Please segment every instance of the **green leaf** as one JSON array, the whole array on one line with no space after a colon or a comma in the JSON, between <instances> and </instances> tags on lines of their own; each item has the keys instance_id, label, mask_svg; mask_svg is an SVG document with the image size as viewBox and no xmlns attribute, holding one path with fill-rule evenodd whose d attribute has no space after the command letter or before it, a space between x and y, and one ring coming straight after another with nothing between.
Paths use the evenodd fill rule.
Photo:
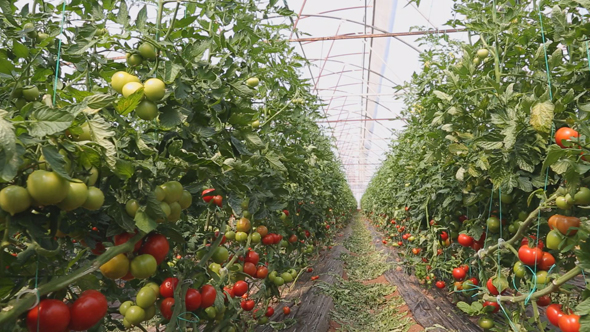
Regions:
<instances>
[{"instance_id":1,"label":"green leaf","mask_svg":"<svg viewBox=\"0 0 590 332\"><path fill-rule=\"evenodd\" d=\"M76 284L80 289L82 291L93 289L99 289L101 286L99 279L93 274L87 274L82 277L76 281Z\"/></svg>"},{"instance_id":2,"label":"green leaf","mask_svg":"<svg viewBox=\"0 0 590 332\"><path fill-rule=\"evenodd\" d=\"M432 92L437 96L435 97L437 97L442 100L448 102L452 100L452 97L449 95L443 92L436 90Z\"/></svg>"},{"instance_id":3,"label":"green leaf","mask_svg":"<svg viewBox=\"0 0 590 332\"><path fill-rule=\"evenodd\" d=\"M242 142L238 139L231 135L230 140L235 149L242 155L246 155L251 156L252 154Z\"/></svg>"},{"instance_id":4,"label":"green leaf","mask_svg":"<svg viewBox=\"0 0 590 332\"><path fill-rule=\"evenodd\" d=\"M116 157L117 151L115 146L110 140L116 133L112 130L112 126L108 123L100 116L96 116L87 122L91 132L91 136L92 140L101 146L104 150L105 160L110 167L114 170L116 163Z\"/></svg>"},{"instance_id":5,"label":"green leaf","mask_svg":"<svg viewBox=\"0 0 590 332\"><path fill-rule=\"evenodd\" d=\"M138 210L134 219L135 223L135 224L139 230L143 232L148 233L156 229L158 225L156 221L152 218L145 212L140 209L141 210Z\"/></svg>"},{"instance_id":6,"label":"green leaf","mask_svg":"<svg viewBox=\"0 0 590 332\"><path fill-rule=\"evenodd\" d=\"M133 111L142 100L144 95L142 87L135 92L127 98L123 97L118 100L115 108L120 115L126 115Z\"/></svg>"},{"instance_id":7,"label":"green leaf","mask_svg":"<svg viewBox=\"0 0 590 332\"><path fill-rule=\"evenodd\" d=\"M271 151L265 156L266 158L269 162L271 166L272 167L278 170L283 172L287 172L287 169L281 161L280 161L278 156Z\"/></svg>"},{"instance_id":8,"label":"green leaf","mask_svg":"<svg viewBox=\"0 0 590 332\"><path fill-rule=\"evenodd\" d=\"M171 84L175 81L177 77L184 68L181 66L170 61L166 61L166 62L161 71L161 75L163 80L166 84Z\"/></svg>"},{"instance_id":9,"label":"green leaf","mask_svg":"<svg viewBox=\"0 0 590 332\"><path fill-rule=\"evenodd\" d=\"M590 298L588 298L581 302L577 305L575 309L575 313L579 315L586 315L590 314Z\"/></svg>"},{"instance_id":10,"label":"green leaf","mask_svg":"<svg viewBox=\"0 0 590 332\"><path fill-rule=\"evenodd\" d=\"M120 159L117 159L114 171L120 178L125 179L123 180L129 179L133 176L135 172L135 168L133 163L131 162Z\"/></svg>"},{"instance_id":11,"label":"green leaf","mask_svg":"<svg viewBox=\"0 0 590 332\"><path fill-rule=\"evenodd\" d=\"M29 117L28 122L30 134L35 137L42 137L64 131L70 127L75 117L73 114L59 109L55 109L43 106L34 110Z\"/></svg>"},{"instance_id":12,"label":"green leaf","mask_svg":"<svg viewBox=\"0 0 590 332\"><path fill-rule=\"evenodd\" d=\"M129 14L127 5L125 1L126 0L121 0L118 13L116 22L124 26L127 26L129 21Z\"/></svg>"},{"instance_id":13,"label":"green leaf","mask_svg":"<svg viewBox=\"0 0 590 332\"><path fill-rule=\"evenodd\" d=\"M228 201L229 206L231 207L235 216L241 216L243 212L241 206L243 199L233 192L229 194Z\"/></svg>"},{"instance_id":14,"label":"green leaf","mask_svg":"<svg viewBox=\"0 0 590 332\"><path fill-rule=\"evenodd\" d=\"M57 148L53 146L43 146L41 150L44 158L54 172L58 174L62 177L68 180L73 180L69 175L66 169L67 165L67 162L64 155L60 154Z\"/></svg>"},{"instance_id":15,"label":"green leaf","mask_svg":"<svg viewBox=\"0 0 590 332\"><path fill-rule=\"evenodd\" d=\"M565 13L558 5L555 5L552 10L551 15L551 20L553 24L554 32L554 40L558 41L561 40L563 34L565 33L567 25L567 21Z\"/></svg>"},{"instance_id":16,"label":"green leaf","mask_svg":"<svg viewBox=\"0 0 590 332\"><path fill-rule=\"evenodd\" d=\"M14 281L9 278L0 278L0 299L2 299L11 293L12 290L15 285Z\"/></svg>"},{"instance_id":17,"label":"green leaf","mask_svg":"<svg viewBox=\"0 0 590 332\"><path fill-rule=\"evenodd\" d=\"M13 51L15 55L19 58L25 58L29 56L29 48L15 40L13 42Z\"/></svg>"},{"instance_id":18,"label":"green leaf","mask_svg":"<svg viewBox=\"0 0 590 332\"><path fill-rule=\"evenodd\" d=\"M254 95L254 90L249 87L243 84L234 83L230 83L230 84L240 95L248 97Z\"/></svg>"},{"instance_id":19,"label":"green leaf","mask_svg":"<svg viewBox=\"0 0 590 332\"><path fill-rule=\"evenodd\" d=\"M590 10L590 0L573 0L583 6L585 8L589 10Z\"/></svg>"},{"instance_id":20,"label":"green leaf","mask_svg":"<svg viewBox=\"0 0 590 332\"><path fill-rule=\"evenodd\" d=\"M266 146L265 145L257 134L253 132L246 132L248 133L244 133L244 138L258 148L263 148Z\"/></svg>"},{"instance_id":21,"label":"green leaf","mask_svg":"<svg viewBox=\"0 0 590 332\"><path fill-rule=\"evenodd\" d=\"M136 24L138 28L138 29L143 30L146 26L147 18L147 5L144 5L140 11L139 10L138 15L136 20Z\"/></svg>"},{"instance_id":22,"label":"green leaf","mask_svg":"<svg viewBox=\"0 0 590 332\"><path fill-rule=\"evenodd\" d=\"M475 314L475 313L472 308L468 303L461 301L457 303L457 307L462 311L470 315Z\"/></svg>"},{"instance_id":23,"label":"green leaf","mask_svg":"<svg viewBox=\"0 0 590 332\"><path fill-rule=\"evenodd\" d=\"M171 129L181 124L186 120L186 116L178 111L177 109L170 107L165 107L161 109L159 117L160 124L165 128Z\"/></svg>"},{"instance_id":24,"label":"green leaf","mask_svg":"<svg viewBox=\"0 0 590 332\"><path fill-rule=\"evenodd\" d=\"M84 101L88 107L94 109L99 110L111 105L115 98L114 96L106 94L94 94L85 98L84 97Z\"/></svg>"},{"instance_id":25,"label":"green leaf","mask_svg":"<svg viewBox=\"0 0 590 332\"><path fill-rule=\"evenodd\" d=\"M12 3L7 0L0 0L0 9L3 13L5 18L14 26L20 26L20 24L14 19L11 4Z\"/></svg>"},{"instance_id":26,"label":"green leaf","mask_svg":"<svg viewBox=\"0 0 590 332\"><path fill-rule=\"evenodd\" d=\"M2 161L0 175L4 181L11 181L16 176L19 165L19 157L17 153L16 137L12 123L3 118L8 114L5 110L0 109L0 152L2 155Z\"/></svg>"},{"instance_id":27,"label":"green leaf","mask_svg":"<svg viewBox=\"0 0 590 332\"><path fill-rule=\"evenodd\" d=\"M133 233L135 229L135 220L126 213L124 204L114 204L109 207L108 212L109 216L111 216L117 225L123 230L130 233Z\"/></svg>"},{"instance_id":28,"label":"green leaf","mask_svg":"<svg viewBox=\"0 0 590 332\"><path fill-rule=\"evenodd\" d=\"M531 112L530 123L537 132L545 133L549 133L551 130L551 126L553 122L554 112L554 107L553 102L548 101L538 103L532 107Z\"/></svg>"}]
</instances>

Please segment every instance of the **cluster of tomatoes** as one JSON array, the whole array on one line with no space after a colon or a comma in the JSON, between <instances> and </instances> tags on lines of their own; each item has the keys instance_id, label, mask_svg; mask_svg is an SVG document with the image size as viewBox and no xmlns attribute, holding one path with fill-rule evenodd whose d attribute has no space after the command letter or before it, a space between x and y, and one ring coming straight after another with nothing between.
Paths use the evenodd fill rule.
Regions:
<instances>
[{"instance_id":1,"label":"cluster of tomatoes","mask_svg":"<svg viewBox=\"0 0 590 332\"><path fill-rule=\"evenodd\" d=\"M108 308L108 304L105 296L101 293L95 290L88 290L81 293L75 301L67 304L62 301L51 299L44 299L27 313L26 324L29 331L58 332L62 332L67 330L74 331L84 331L90 328L99 322L106 315Z\"/></svg>"},{"instance_id":2,"label":"cluster of tomatoes","mask_svg":"<svg viewBox=\"0 0 590 332\"><path fill-rule=\"evenodd\" d=\"M135 109L136 115L141 119L150 121L158 117L159 113L157 102L161 100L165 96L166 90L165 83L161 80L157 78L151 78L147 80L142 84L140 80L137 76L128 73L124 71L119 71L114 74L111 79L111 87L117 92L122 94L124 98L128 98L137 93L142 93L141 99ZM139 47L148 47L152 45L145 43ZM154 51L154 59L155 57L155 49ZM131 56L127 60L132 59Z\"/></svg>"}]
</instances>

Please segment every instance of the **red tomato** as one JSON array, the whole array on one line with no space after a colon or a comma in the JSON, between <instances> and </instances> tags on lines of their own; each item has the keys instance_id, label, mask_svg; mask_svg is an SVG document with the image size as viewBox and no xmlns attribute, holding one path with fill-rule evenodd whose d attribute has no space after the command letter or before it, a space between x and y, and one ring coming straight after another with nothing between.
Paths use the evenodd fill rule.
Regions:
<instances>
[{"instance_id":1,"label":"red tomato","mask_svg":"<svg viewBox=\"0 0 590 332\"><path fill-rule=\"evenodd\" d=\"M464 247L467 247L472 245L474 241L474 239L470 236L466 234L460 234L457 240L460 245Z\"/></svg>"},{"instance_id":2,"label":"red tomato","mask_svg":"<svg viewBox=\"0 0 590 332\"><path fill-rule=\"evenodd\" d=\"M214 304L217 293L216 289L212 286L207 284L203 286L202 286L200 290L202 302L201 300L201 308L206 308L211 306Z\"/></svg>"},{"instance_id":3,"label":"red tomato","mask_svg":"<svg viewBox=\"0 0 590 332\"><path fill-rule=\"evenodd\" d=\"M175 301L174 298L166 298L161 302L160 306L160 310L162 314L162 315L165 319L170 320L172 316L173 310L173 306Z\"/></svg>"},{"instance_id":4,"label":"red tomato","mask_svg":"<svg viewBox=\"0 0 590 332\"><path fill-rule=\"evenodd\" d=\"M213 241L216 241L219 236L219 231L216 231L214 236ZM220 243L220 245L222 245L226 243L226 238L224 234Z\"/></svg>"},{"instance_id":5,"label":"red tomato","mask_svg":"<svg viewBox=\"0 0 590 332\"><path fill-rule=\"evenodd\" d=\"M496 302L486 301L483 304L483 306L484 308L489 307L487 306L494 308L485 310L490 313L497 313L500 308L499 304Z\"/></svg>"},{"instance_id":6,"label":"red tomato","mask_svg":"<svg viewBox=\"0 0 590 332\"><path fill-rule=\"evenodd\" d=\"M462 215L460 216L459 216L458 220L462 223L468 219L467 216L463 215Z\"/></svg>"},{"instance_id":7,"label":"red tomato","mask_svg":"<svg viewBox=\"0 0 590 332\"><path fill-rule=\"evenodd\" d=\"M437 281L435 284L437 288L442 289L446 287L446 283L443 281Z\"/></svg>"},{"instance_id":8,"label":"red tomato","mask_svg":"<svg viewBox=\"0 0 590 332\"><path fill-rule=\"evenodd\" d=\"M115 236L114 239L114 243L116 246L125 243L131 238L135 235L134 234L126 233L126 232ZM142 239L135 244L134 248L134 252L136 252L141 248L142 244Z\"/></svg>"},{"instance_id":9,"label":"red tomato","mask_svg":"<svg viewBox=\"0 0 590 332\"><path fill-rule=\"evenodd\" d=\"M274 310L273 308L269 306L266 311L265 314L266 317L270 317L274 314Z\"/></svg>"},{"instance_id":10,"label":"red tomato","mask_svg":"<svg viewBox=\"0 0 590 332\"><path fill-rule=\"evenodd\" d=\"M466 264L464 264L459 267L461 268L467 273L468 273L470 269L468 265Z\"/></svg>"},{"instance_id":11,"label":"red tomato","mask_svg":"<svg viewBox=\"0 0 590 332\"><path fill-rule=\"evenodd\" d=\"M224 286L224 291L228 293L232 299L233 297L234 299L235 295L233 288L225 287ZM227 297L224 292L224 296L227 301Z\"/></svg>"},{"instance_id":12,"label":"red tomato","mask_svg":"<svg viewBox=\"0 0 590 332\"><path fill-rule=\"evenodd\" d=\"M401 246L403 245L403 242L402 241L398 241L398 245Z\"/></svg>"},{"instance_id":13,"label":"red tomato","mask_svg":"<svg viewBox=\"0 0 590 332\"><path fill-rule=\"evenodd\" d=\"M315 281L315 280L319 279L319 276L315 275L317 276L313 276L312 275L311 280Z\"/></svg>"},{"instance_id":14,"label":"red tomato","mask_svg":"<svg viewBox=\"0 0 590 332\"><path fill-rule=\"evenodd\" d=\"M292 243L296 243L298 239L296 235L294 234L290 236L288 240L288 242L294 244Z\"/></svg>"},{"instance_id":15,"label":"red tomato","mask_svg":"<svg viewBox=\"0 0 590 332\"><path fill-rule=\"evenodd\" d=\"M241 281L241 280L235 283L233 287L234 294L237 296L241 296L247 293L248 289L248 285L245 281Z\"/></svg>"},{"instance_id":16,"label":"red tomato","mask_svg":"<svg viewBox=\"0 0 590 332\"><path fill-rule=\"evenodd\" d=\"M202 197L205 202L208 203L214 198L214 196L206 195L207 194L215 190L216 189L210 188L212 189L206 189L202 191Z\"/></svg>"},{"instance_id":17,"label":"red tomato","mask_svg":"<svg viewBox=\"0 0 590 332\"><path fill-rule=\"evenodd\" d=\"M243 310L246 311L250 311L254 308L255 304L256 303L252 300L242 300L240 304Z\"/></svg>"},{"instance_id":18,"label":"red tomato","mask_svg":"<svg viewBox=\"0 0 590 332\"><path fill-rule=\"evenodd\" d=\"M448 233L445 231L443 231L440 235L441 240L443 240L444 241L448 239Z\"/></svg>"},{"instance_id":19,"label":"red tomato","mask_svg":"<svg viewBox=\"0 0 590 332\"><path fill-rule=\"evenodd\" d=\"M288 218L289 214L289 211L285 209L281 212L285 213L285 214Z\"/></svg>"},{"instance_id":20,"label":"red tomato","mask_svg":"<svg viewBox=\"0 0 590 332\"><path fill-rule=\"evenodd\" d=\"M262 238L262 243L265 245L270 245L274 243L274 236L272 234L268 234Z\"/></svg>"},{"instance_id":21,"label":"red tomato","mask_svg":"<svg viewBox=\"0 0 590 332\"><path fill-rule=\"evenodd\" d=\"M201 295L198 290L191 288L190 287L187 291L185 298L186 308L187 311L192 311L196 310L200 307L201 303Z\"/></svg>"},{"instance_id":22,"label":"red tomato","mask_svg":"<svg viewBox=\"0 0 590 332\"><path fill-rule=\"evenodd\" d=\"M255 277L257 272L256 266L253 263L249 262L245 262L243 268L243 272L250 275L250 276Z\"/></svg>"},{"instance_id":23,"label":"red tomato","mask_svg":"<svg viewBox=\"0 0 590 332\"><path fill-rule=\"evenodd\" d=\"M551 299L549 295L544 296L540 297L539 297L536 302L538 303L536 304L543 307L549 305L551 303Z\"/></svg>"},{"instance_id":24,"label":"red tomato","mask_svg":"<svg viewBox=\"0 0 590 332\"><path fill-rule=\"evenodd\" d=\"M256 278L261 279L263 279L267 277L268 273L268 268L265 266L259 266L257 269L256 274Z\"/></svg>"},{"instance_id":25,"label":"red tomato","mask_svg":"<svg viewBox=\"0 0 590 332\"><path fill-rule=\"evenodd\" d=\"M562 140L569 141L571 137L579 137L579 133L573 129L566 127L562 127L557 130L555 134L555 140L556 144L563 148L567 148L562 142Z\"/></svg>"},{"instance_id":26,"label":"red tomato","mask_svg":"<svg viewBox=\"0 0 590 332\"><path fill-rule=\"evenodd\" d=\"M562 332L579 332L580 327L580 323L579 322L580 316L574 314L566 315L564 313L564 315L560 317L558 321L558 325Z\"/></svg>"},{"instance_id":27,"label":"red tomato","mask_svg":"<svg viewBox=\"0 0 590 332\"><path fill-rule=\"evenodd\" d=\"M284 308L283 306L283 311L284 315L289 315L291 311L290 308L290 307L285 306Z\"/></svg>"},{"instance_id":28,"label":"red tomato","mask_svg":"<svg viewBox=\"0 0 590 332\"><path fill-rule=\"evenodd\" d=\"M153 256L156 260L157 264L159 265L163 262L169 251L169 245L168 241L164 235L158 234L152 234L147 236L145 241L143 245L140 250L140 254L149 254Z\"/></svg>"},{"instance_id":29,"label":"red tomato","mask_svg":"<svg viewBox=\"0 0 590 332\"><path fill-rule=\"evenodd\" d=\"M245 262L249 262L255 265L257 265L259 262L259 254L255 251L248 251L245 257Z\"/></svg>"},{"instance_id":30,"label":"red tomato","mask_svg":"<svg viewBox=\"0 0 590 332\"><path fill-rule=\"evenodd\" d=\"M530 237L533 241L531 242L535 243L536 241L536 236L534 235L529 235L525 237L524 237L521 242L521 246L530 244L529 243L529 239ZM544 244L542 240L539 240L538 244L537 245L538 248L542 249L544 248Z\"/></svg>"},{"instance_id":31,"label":"red tomato","mask_svg":"<svg viewBox=\"0 0 590 332\"><path fill-rule=\"evenodd\" d=\"M102 242L97 242L94 249L91 249L92 253L96 255L100 255L106 251L106 249L103 244Z\"/></svg>"},{"instance_id":32,"label":"red tomato","mask_svg":"<svg viewBox=\"0 0 590 332\"><path fill-rule=\"evenodd\" d=\"M282 241L283 237L282 235L278 234L274 234L274 244L278 244Z\"/></svg>"},{"instance_id":33,"label":"red tomato","mask_svg":"<svg viewBox=\"0 0 590 332\"><path fill-rule=\"evenodd\" d=\"M474 243L470 246L476 251L478 251L483 248L483 245L479 242L472 242Z\"/></svg>"},{"instance_id":34,"label":"red tomato","mask_svg":"<svg viewBox=\"0 0 590 332\"><path fill-rule=\"evenodd\" d=\"M67 305L61 301L52 299L47 299L40 301L39 305L30 310L27 315L26 324L29 332L35 332L39 331L48 332L64 332L68 327L70 320L70 311Z\"/></svg>"},{"instance_id":35,"label":"red tomato","mask_svg":"<svg viewBox=\"0 0 590 332\"><path fill-rule=\"evenodd\" d=\"M440 255L441 255L443 254L443 250L439 248L438 250L437 248L437 256Z\"/></svg>"},{"instance_id":36,"label":"red tomato","mask_svg":"<svg viewBox=\"0 0 590 332\"><path fill-rule=\"evenodd\" d=\"M539 247L531 248L527 245L524 245L519 248L518 253L519 259L526 265L534 266L535 265L539 262L543 255L543 252Z\"/></svg>"},{"instance_id":37,"label":"red tomato","mask_svg":"<svg viewBox=\"0 0 590 332\"><path fill-rule=\"evenodd\" d=\"M538 268L541 270L548 271L555 263L555 259L553 255L547 252L543 252L543 254L538 264Z\"/></svg>"},{"instance_id":38,"label":"red tomato","mask_svg":"<svg viewBox=\"0 0 590 332\"><path fill-rule=\"evenodd\" d=\"M490 294L495 295L499 295L499 291L498 290L493 284L493 278L489 278L486 284L487 288L490 293Z\"/></svg>"},{"instance_id":39,"label":"red tomato","mask_svg":"<svg viewBox=\"0 0 590 332\"><path fill-rule=\"evenodd\" d=\"M467 280L469 280L473 283L472 284L477 286L478 285L479 285L478 279L474 277L469 279Z\"/></svg>"},{"instance_id":40,"label":"red tomato","mask_svg":"<svg viewBox=\"0 0 590 332\"><path fill-rule=\"evenodd\" d=\"M214 204L221 208L222 206L223 197L219 195L217 195L213 197L213 200Z\"/></svg>"},{"instance_id":41,"label":"red tomato","mask_svg":"<svg viewBox=\"0 0 590 332\"><path fill-rule=\"evenodd\" d=\"M310 237L311 233L307 230L305 230L305 235L306 237Z\"/></svg>"},{"instance_id":42,"label":"red tomato","mask_svg":"<svg viewBox=\"0 0 590 332\"><path fill-rule=\"evenodd\" d=\"M307 270L308 273L311 273L313 270L313 268L309 267Z\"/></svg>"},{"instance_id":43,"label":"red tomato","mask_svg":"<svg viewBox=\"0 0 590 332\"><path fill-rule=\"evenodd\" d=\"M563 312L560 304L551 304L547 307L546 312L546 314L547 318L550 322L552 325L557 326L559 325L559 320L564 314L564 312Z\"/></svg>"},{"instance_id":44,"label":"red tomato","mask_svg":"<svg viewBox=\"0 0 590 332\"><path fill-rule=\"evenodd\" d=\"M105 296L101 293L95 290L87 290L80 294L79 298L74 302L70 309L70 315L71 319L68 328L75 331L83 331L88 329L95 325L104 318L108 309L108 304Z\"/></svg>"},{"instance_id":45,"label":"red tomato","mask_svg":"<svg viewBox=\"0 0 590 332\"><path fill-rule=\"evenodd\" d=\"M460 268L454 268L452 272L453 277L457 280L462 280L465 278L466 274L465 270L459 267Z\"/></svg>"},{"instance_id":46,"label":"red tomato","mask_svg":"<svg viewBox=\"0 0 590 332\"><path fill-rule=\"evenodd\" d=\"M169 298L174 297L174 292L176 287L177 287L179 280L176 278L168 278L164 280L160 286L160 295L164 298Z\"/></svg>"}]
</instances>

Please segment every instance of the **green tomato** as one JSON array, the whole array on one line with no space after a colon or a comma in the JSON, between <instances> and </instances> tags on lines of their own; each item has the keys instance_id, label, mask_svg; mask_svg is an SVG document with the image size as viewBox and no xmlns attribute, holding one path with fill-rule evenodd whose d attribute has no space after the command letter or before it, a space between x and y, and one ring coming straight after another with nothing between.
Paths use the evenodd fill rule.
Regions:
<instances>
[{"instance_id":1,"label":"green tomato","mask_svg":"<svg viewBox=\"0 0 590 332\"><path fill-rule=\"evenodd\" d=\"M229 252L227 248L223 247L217 247L214 251L213 255L212 256L212 260L216 263L221 264L227 261L229 257Z\"/></svg>"},{"instance_id":2,"label":"green tomato","mask_svg":"<svg viewBox=\"0 0 590 332\"><path fill-rule=\"evenodd\" d=\"M494 326L495 325L493 320L487 317L481 317L478 322L479 326L485 330L487 330L493 328Z\"/></svg>"},{"instance_id":3,"label":"green tomato","mask_svg":"<svg viewBox=\"0 0 590 332\"><path fill-rule=\"evenodd\" d=\"M268 274L268 278L270 281L274 281L278 274L278 272L277 271L273 271Z\"/></svg>"},{"instance_id":4,"label":"green tomato","mask_svg":"<svg viewBox=\"0 0 590 332\"><path fill-rule=\"evenodd\" d=\"M131 301L126 301L122 303L119 308L119 312L121 315L125 315L125 314L130 307L133 306L133 302Z\"/></svg>"},{"instance_id":5,"label":"green tomato","mask_svg":"<svg viewBox=\"0 0 590 332\"><path fill-rule=\"evenodd\" d=\"M511 204L513 201L513 196L508 194L505 194L501 195L501 202L505 204Z\"/></svg>"},{"instance_id":6,"label":"green tomato","mask_svg":"<svg viewBox=\"0 0 590 332\"><path fill-rule=\"evenodd\" d=\"M207 308L206 307L205 311L208 317L208 318L213 319L217 316L217 309L216 311L215 307L212 306Z\"/></svg>"},{"instance_id":7,"label":"green tomato","mask_svg":"<svg viewBox=\"0 0 590 332\"><path fill-rule=\"evenodd\" d=\"M151 287L143 287L137 294L136 301L137 305L142 308L146 309L154 305L155 302L157 298L157 295Z\"/></svg>"},{"instance_id":8,"label":"green tomato","mask_svg":"<svg viewBox=\"0 0 590 332\"><path fill-rule=\"evenodd\" d=\"M123 326L127 329L131 328L132 326L132 324L127 321L128 320L124 318L122 324L123 322Z\"/></svg>"},{"instance_id":9,"label":"green tomato","mask_svg":"<svg viewBox=\"0 0 590 332\"><path fill-rule=\"evenodd\" d=\"M130 271L133 276L138 279L143 279L147 278L151 276L156 272L157 268L157 263L155 258L151 255L147 254L145 254L134 257L130 264Z\"/></svg>"},{"instance_id":10,"label":"green tomato","mask_svg":"<svg viewBox=\"0 0 590 332\"><path fill-rule=\"evenodd\" d=\"M251 236L251 242L255 244L257 244L261 242L261 235L257 232L253 232ZM226 237L227 239L227 236Z\"/></svg>"},{"instance_id":11,"label":"green tomato","mask_svg":"<svg viewBox=\"0 0 590 332\"><path fill-rule=\"evenodd\" d=\"M526 272L526 268L524 264L520 261L518 261L514 264L513 269L514 272L516 277L521 278L522 278L525 276Z\"/></svg>"},{"instance_id":12,"label":"green tomato","mask_svg":"<svg viewBox=\"0 0 590 332\"><path fill-rule=\"evenodd\" d=\"M547 234L546 241L546 246L548 249L557 250L562 240L561 236L557 230L552 230Z\"/></svg>"},{"instance_id":13,"label":"green tomato","mask_svg":"<svg viewBox=\"0 0 590 332\"><path fill-rule=\"evenodd\" d=\"M527 216L528 218L528 213L524 211L520 211L522 212L519 212L518 216L518 220L522 221L526 220Z\"/></svg>"},{"instance_id":14,"label":"green tomato","mask_svg":"<svg viewBox=\"0 0 590 332\"><path fill-rule=\"evenodd\" d=\"M157 296L158 295L159 295L160 288L158 284L154 282L151 282L147 284L143 287L149 287L153 289Z\"/></svg>"},{"instance_id":15,"label":"green tomato","mask_svg":"<svg viewBox=\"0 0 590 332\"><path fill-rule=\"evenodd\" d=\"M264 316L260 318L258 322L261 325L267 324L269 321L268 317Z\"/></svg>"},{"instance_id":16,"label":"green tomato","mask_svg":"<svg viewBox=\"0 0 590 332\"><path fill-rule=\"evenodd\" d=\"M231 241L235 239L236 237L236 233L233 231L227 231L225 234L226 240L230 240Z\"/></svg>"},{"instance_id":17,"label":"green tomato","mask_svg":"<svg viewBox=\"0 0 590 332\"><path fill-rule=\"evenodd\" d=\"M278 287L283 285L285 284L285 280L281 277L277 276L272 280L274 284ZM290 275L289 276L290 278Z\"/></svg>"},{"instance_id":18,"label":"green tomato","mask_svg":"<svg viewBox=\"0 0 590 332\"><path fill-rule=\"evenodd\" d=\"M498 233L500 229L501 226L500 221L497 217L489 217L486 222L487 224L488 230L493 233Z\"/></svg>"},{"instance_id":19,"label":"green tomato","mask_svg":"<svg viewBox=\"0 0 590 332\"><path fill-rule=\"evenodd\" d=\"M537 281L537 285L545 285L549 280L547 271L537 271L536 276Z\"/></svg>"},{"instance_id":20,"label":"green tomato","mask_svg":"<svg viewBox=\"0 0 590 332\"><path fill-rule=\"evenodd\" d=\"M574 203L577 205L590 205L590 190L586 187L581 187L578 192L574 195Z\"/></svg>"},{"instance_id":21,"label":"green tomato","mask_svg":"<svg viewBox=\"0 0 590 332\"><path fill-rule=\"evenodd\" d=\"M288 242L285 240L281 240L279 244L280 247L286 247L288 246Z\"/></svg>"},{"instance_id":22,"label":"green tomato","mask_svg":"<svg viewBox=\"0 0 590 332\"><path fill-rule=\"evenodd\" d=\"M145 309L145 316L144 321L150 320L151 319L155 316L156 312L156 306L154 305L151 306Z\"/></svg>"},{"instance_id":23,"label":"green tomato","mask_svg":"<svg viewBox=\"0 0 590 332\"><path fill-rule=\"evenodd\" d=\"M210 264L209 265L209 270L214 273L219 274L220 268L221 270L221 265L217 263L212 263Z\"/></svg>"},{"instance_id":24,"label":"green tomato","mask_svg":"<svg viewBox=\"0 0 590 332\"><path fill-rule=\"evenodd\" d=\"M145 320L146 314L144 309L138 306L132 306L127 309L127 310L125 314L125 318L130 324L135 325L136 325Z\"/></svg>"},{"instance_id":25,"label":"green tomato","mask_svg":"<svg viewBox=\"0 0 590 332\"><path fill-rule=\"evenodd\" d=\"M565 210L569 210L572 206L569 203L565 196L558 196L556 200L556 206L561 209Z\"/></svg>"},{"instance_id":26,"label":"green tomato","mask_svg":"<svg viewBox=\"0 0 590 332\"><path fill-rule=\"evenodd\" d=\"M248 234L244 232L236 232L235 237L235 239L239 242L246 242L248 237ZM226 237L227 239L227 236Z\"/></svg>"},{"instance_id":27,"label":"green tomato","mask_svg":"<svg viewBox=\"0 0 590 332\"><path fill-rule=\"evenodd\" d=\"M293 279L292 275L290 273L286 272L283 273L279 276L287 283L291 282Z\"/></svg>"},{"instance_id":28,"label":"green tomato","mask_svg":"<svg viewBox=\"0 0 590 332\"><path fill-rule=\"evenodd\" d=\"M408 239L409 242L413 242L415 239L415 237L414 236L410 236Z\"/></svg>"},{"instance_id":29,"label":"green tomato","mask_svg":"<svg viewBox=\"0 0 590 332\"><path fill-rule=\"evenodd\" d=\"M287 271L290 275L291 273L292 278L295 279L297 277L298 273L295 269L292 268Z\"/></svg>"}]
</instances>

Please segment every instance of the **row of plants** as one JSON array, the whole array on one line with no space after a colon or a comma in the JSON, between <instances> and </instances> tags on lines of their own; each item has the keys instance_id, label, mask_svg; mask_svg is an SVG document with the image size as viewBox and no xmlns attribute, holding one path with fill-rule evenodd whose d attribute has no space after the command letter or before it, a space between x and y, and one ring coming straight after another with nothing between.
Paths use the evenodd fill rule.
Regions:
<instances>
[{"instance_id":1,"label":"row of plants","mask_svg":"<svg viewBox=\"0 0 590 332\"><path fill-rule=\"evenodd\" d=\"M305 65L281 34L289 25L268 25L268 16L293 16L293 12L272 0L264 6L254 1L159 1L152 3L117 1L71 1L58 5L38 0L19 5L0 0L0 231L2 235L0 258L0 331L108 331L130 329L240 331L265 323L279 328L287 323L268 320L285 289L305 272L310 259L350 217L356 204L330 140L317 125L319 102L310 92L310 83L300 79L298 69Z\"/></svg>"},{"instance_id":2,"label":"row of plants","mask_svg":"<svg viewBox=\"0 0 590 332\"><path fill-rule=\"evenodd\" d=\"M372 180L361 202L364 212L385 234L383 241L402 249L405 264L425 285L451 291L461 310L479 318L480 328L492 331L542 331L549 326L567 332L590 330L590 309L585 274L590 269L588 209L590 202L587 153L590 134L588 111L589 51L587 38L590 3L582 1L493 1L467 0L453 5L458 17L447 24L468 30L468 42L461 42L444 35L433 35L421 39L430 49L421 54L424 70L414 75L412 81L400 87L408 106L402 113L409 123L392 144L386 160Z\"/></svg>"}]
</instances>

